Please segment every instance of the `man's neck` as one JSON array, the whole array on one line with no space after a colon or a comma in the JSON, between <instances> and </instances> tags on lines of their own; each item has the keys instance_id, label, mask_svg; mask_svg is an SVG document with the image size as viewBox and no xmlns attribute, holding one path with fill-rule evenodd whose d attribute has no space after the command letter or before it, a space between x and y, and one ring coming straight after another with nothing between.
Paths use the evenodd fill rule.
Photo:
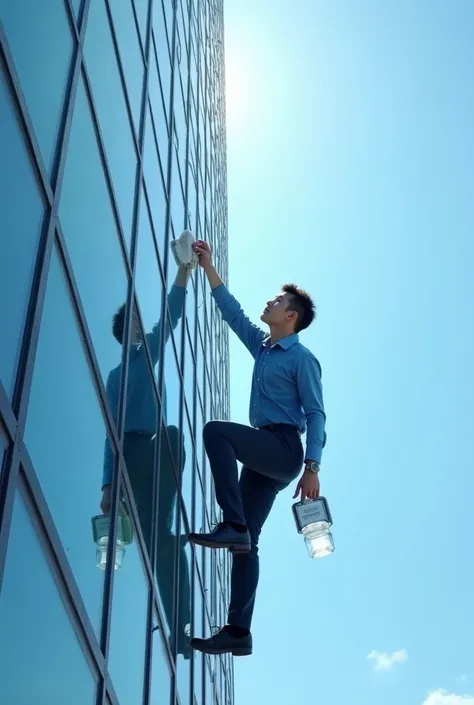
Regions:
<instances>
[{"instance_id":1,"label":"man's neck","mask_svg":"<svg viewBox=\"0 0 474 705\"><path fill-rule=\"evenodd\" d=\"M270 341L272 346L277 343L283 339L290 336L294 334L295 331L291 330L283 330L279 328L270 328Z\"/></svg>"}]
</instances>

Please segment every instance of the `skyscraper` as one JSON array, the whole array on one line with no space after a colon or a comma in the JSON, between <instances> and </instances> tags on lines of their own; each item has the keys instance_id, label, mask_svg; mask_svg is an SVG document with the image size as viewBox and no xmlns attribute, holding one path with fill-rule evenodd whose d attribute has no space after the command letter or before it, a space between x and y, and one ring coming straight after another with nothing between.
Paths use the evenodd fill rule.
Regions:
<instances>
[{"instance_id":1,"label":"skyscraper","mask_svg":"<svg viewBox=\"0 0 474 705\"><path fill-rule=\"evenodd\" d=\"M169 244L185 227L212 244L220 272L227 274L227 213L222 0L0 0L0 702L11 705L87 705L234 704L231 657L206 657L188 650L188 632L210 635L212 625L223 623L229 588L229 557L193 548L186 539L189 530L206 530L219 516L202 442L202 427L209 418L228 418L228 338L200 271L194 271L189 282L174 261Z\"/></svg>"}]
</instances>

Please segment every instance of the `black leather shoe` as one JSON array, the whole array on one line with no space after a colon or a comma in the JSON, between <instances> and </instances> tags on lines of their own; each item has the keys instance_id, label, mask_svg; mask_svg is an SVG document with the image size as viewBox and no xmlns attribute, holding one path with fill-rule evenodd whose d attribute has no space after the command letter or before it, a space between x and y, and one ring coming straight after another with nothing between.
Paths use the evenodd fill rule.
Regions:
<instances>
[{"instance_id":1,"label":"black leather shoe","mask_svg":"<svg viewBox=\"0 0 474 705\"><path fill-rule=\"evenodd\" d=\"M234 656L246 656L251 655L253 646L252 641L252 636L250 633L244 637L238 638L232 637L228 632L227 627L224 627L211 637L205 639L199 638L193 638L190 643L191 648L206 654L215 655L230 653Z\"/></svg>"},{"instance_id":2,"label":"black leather shoe","mask_svg":"<svg viewBox=\"0 0 474 705\"><path fill-rule=\"evenodd\" d=\"M250 551L251 547L251 541L249 531L239 532L226 523L219 523L214 530L209 533L191 533L189 536L189 541L197 545L217 549L229 549L235 553L246 553Z\"/></svg>"}]
</instances>

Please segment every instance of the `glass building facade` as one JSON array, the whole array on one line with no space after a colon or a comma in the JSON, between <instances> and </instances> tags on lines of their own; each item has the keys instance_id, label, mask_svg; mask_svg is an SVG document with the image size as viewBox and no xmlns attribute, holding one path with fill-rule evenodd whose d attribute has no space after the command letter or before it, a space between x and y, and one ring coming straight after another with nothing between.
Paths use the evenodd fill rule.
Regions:
<instances>
[{"instance_id":1,"label":"glass building facade","mask_svg":"<svg viewBox=\"0 0 474 705\"><path fill-rule=\"evenodd\" d=\"M185 227L212 244L220 273L227 277L227 210L224 85L223 0L0 0L0 702L10 705L140 705L233 705L232 658L205 656L189 651L188 634L210 636L212 625L224 623L229 590L230 556L206 552L187 543L188 532L206 529L220 518L202 442L202 427L209 418L228 418L228 338L201 271L194 271L185 291L169 245ZM110 506L104 527L102 487L111 481ZM96 544L102 544L102 565L98 565Z\"/></svg>"}]
</instances>

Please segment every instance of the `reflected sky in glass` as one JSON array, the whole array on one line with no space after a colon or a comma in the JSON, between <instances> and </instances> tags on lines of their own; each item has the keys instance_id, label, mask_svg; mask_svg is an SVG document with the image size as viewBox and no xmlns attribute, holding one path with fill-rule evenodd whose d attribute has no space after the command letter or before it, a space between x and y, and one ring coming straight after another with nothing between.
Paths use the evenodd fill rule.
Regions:
<instances>
[{"instance_id":1,"label":"reflected sky in glass","mask_svg":"<svg viewBox=\"0 0 474 705\"><path fill-rule=\"evenodd\" d=\"M60 122L73 49L73 42L64 2L60 0L48 0L48 2L38 2L34 0L0 0L0 16L14 60L35 132L47 170L51 169L55 152L57 136Z\"/></svg>"},{"instance_id":2,"label":"reflected sky in glass","mask_svg":"<svg viewBox=\"0 0 474 705\"><path fill-rule=\"evenodd\" d=\"M121 348L112 335L112 319L118 308L125 302L127 293L127 281L122 250L100 156L84 85L81 79L79 83L72 123L59 210L60 219L68 251L70 255L82 302L104 382L112 368L121 361Z\"/></svg>"},{"instance_id":3,"label":"reflected sky in glass","mask_svg":"<svg viewBox=\"0 0 474 705\"><path fill-rule=\"evenodd\" d=\"M64 276L58 257L54 254L51 263L33 376L25 434L25 442L62 543L76 579L85 605L96 634L100 633L103 581L104 573L96 568L96 554L90 519L100 513L105 427L66 287Z\"/></svg>"},{"instance_id":4,"label":"reflected sky in glass","mask_svg":"<svg viewBox=\"0 0 474 705\"><path fill-rule=\"evenodd\" d=\"M8 395L13 392L19 350L36 256L36 252L43 220L44 206L11 100L11 95L6 84L4 74L0 70L0 223L1 245L0 268L0 319L2 323L2 341L0 347L0 377Z\"/></svg>"},{"instance_id":5,"label":"reflected sky in glass","mask_svg":"<svg viewBox=\"0 0 474 705\"><path fill-rule=\"evenodd\" d=\"M93 703L95 688L95 679L90 670L76 636L22 500L17 494L14 507L0 601L0 685L2 696L2 703L14 705L63 705L66 692L68 705L88 705Z\"/></svg>"},{"instance_id":6,"label":"reflected sky in glass","mask_svg":"<svg viewBox=\"0 0 474 705\"><path fill-rule=\"evenodd\" d=\"M127 109L105 6L104 2L92 2L90 6L84 48L84 53L95 102L113 182L126 241L130 245L133 213L133 205L137 160Z\"/></svg>"}]
</instances>

